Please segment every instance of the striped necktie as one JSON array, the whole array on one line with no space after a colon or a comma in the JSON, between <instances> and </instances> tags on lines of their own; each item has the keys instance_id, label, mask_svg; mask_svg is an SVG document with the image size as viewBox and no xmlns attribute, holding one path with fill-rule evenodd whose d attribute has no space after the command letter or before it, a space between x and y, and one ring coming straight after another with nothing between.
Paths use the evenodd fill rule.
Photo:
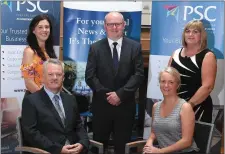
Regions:
<instances>
[{"instance_id":1,"label":"striped necktie","mask_svg":"<svg viewBox=\"0 0 225 154\"><path fill-rule=\"evenodd\" d=\"M54 95L53 99L55 104L56 109L59 115L64 126L65 126L65 117L63 113L61 106L60 108L59 100L59 96L58 95Z\"/></svg>"}]
</instances>

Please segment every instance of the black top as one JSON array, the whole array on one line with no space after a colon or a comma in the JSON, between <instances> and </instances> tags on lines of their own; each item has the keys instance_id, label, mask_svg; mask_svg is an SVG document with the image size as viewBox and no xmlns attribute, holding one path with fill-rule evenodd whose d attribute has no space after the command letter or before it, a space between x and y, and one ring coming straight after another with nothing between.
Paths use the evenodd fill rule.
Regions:
<instances>
[{"instance_id":1,"label":"black top","mask_svg":"<svg viewBox=\"0 0 225 154\"><path fill-rule=\"evenodd\" d=\"M171 61L171 66L177 69L181 76L181 85L178 92L179 97L183 98L187 101L191 99L191 98L202 85L201 70L202 72L202 63L205 56L208 52L212 52L208 49L205 49L197 54L191 57L183 57L181 56L181 52L183 48L176 50L173 56L172 63ZM208 96L202 103L194 107L195 112L197 109L196 120L198 120L198 119L202 112L203 112L202 116L201 121L210 122L211 122L212 116L212 101L210 96Z\"/></svg>"}]
</instances>

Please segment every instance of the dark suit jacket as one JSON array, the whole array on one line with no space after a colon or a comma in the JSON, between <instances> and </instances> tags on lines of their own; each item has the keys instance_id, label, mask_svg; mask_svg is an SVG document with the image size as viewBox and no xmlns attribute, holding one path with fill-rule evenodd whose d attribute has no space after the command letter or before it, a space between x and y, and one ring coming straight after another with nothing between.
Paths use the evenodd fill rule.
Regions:
<instances>
[{"instance_id":1,"label":"dark suit jacket","mask_svg":"<svg viewBox=\"0 0 225 154\"><path fill-rule=\"evenodd\" d=\"M102 107L107 107L105 104L108 104L106 98L106 93L108 92L115 91L120 99L122 103L117 108L124 108L123 112L133 110L135 110L135 92L139 87L144 78L144 73L143 60L141 51L141 47L140 43L124 37L122 43L120 58L119 63L119 67L117 72L114 71L113 65L113 61L111 52L107 37L91 45L88 58L85 75L86 82L93 91L93 113L95 110L102 111ZM109 104L108 108L113 107Z\"/></svg>"},{"instance_id":2,"label":"dark suit jacket","mask_svg":"<svg viewBox=\"0 0 225 154\"><path fill-rule=\"evenodd\" d=\"M60 94L64 108L65 112L66 119L65 123L66 126L64 127L58 114L48 95L43 88L39 91L25 97L22 104L22 128L24 136L24 140L26 145L35 147L43 149L51 153L57 154L60 153L62 148L65 144L66 139L70 140L70 144L81 143L85 149L88 148L89 142L88 138L87 133L83 127L78 110L77 109L77 104L75 98L72 96L62 92Z\"/></svg>"}]
</instances>

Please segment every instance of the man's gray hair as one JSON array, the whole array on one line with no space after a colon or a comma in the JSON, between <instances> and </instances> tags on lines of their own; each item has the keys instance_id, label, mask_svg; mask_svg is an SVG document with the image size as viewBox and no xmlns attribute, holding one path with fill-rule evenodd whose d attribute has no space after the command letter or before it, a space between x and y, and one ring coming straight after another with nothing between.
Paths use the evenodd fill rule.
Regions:
<instances>
[{"instance_id":1,"label":"man's gray hair","mask_svg":"<svg viewBox=\"0 0 225 154\"><path fill-rule=\"evenodd\" d=\"M63 73L64 71L64 63L60 60L55 58L51 58L47 60L46 60L43 65L43 74L47 69L47 65L50 64L60 65L62 67Z\"/></svg>"},{"instance_id":2,"label":"man's gray hair","mask_svg":"<svg viewBox=\"0 0 225 154\"><path fill-rule=\"evenodd\" d=\"M113 14L117 14L121 16L123 22L124 22L124 18L122 14L123 13L121 13L117 11L113 11L108 13L105 15L104 23L105 21L105 24L108 16L108 15Z\"/></svg>"}]
</instances>

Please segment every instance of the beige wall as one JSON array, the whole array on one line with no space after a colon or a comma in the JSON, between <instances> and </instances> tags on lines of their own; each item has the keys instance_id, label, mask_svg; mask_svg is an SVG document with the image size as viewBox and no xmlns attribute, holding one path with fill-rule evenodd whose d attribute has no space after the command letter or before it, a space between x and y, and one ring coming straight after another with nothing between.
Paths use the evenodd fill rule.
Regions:
<instances>
[{"instance_id":1,"label":"beige wall","mask_svg":"<svg viewBox=\"0 0 225 154\"><path fill-rule=\"evenodd\" d=\"M143 5L142 10L142 25L151 25L151 16L152 6L152 2L150 1L146 2L142 2L142 7Z\"/></svg>"}]
</instances>

